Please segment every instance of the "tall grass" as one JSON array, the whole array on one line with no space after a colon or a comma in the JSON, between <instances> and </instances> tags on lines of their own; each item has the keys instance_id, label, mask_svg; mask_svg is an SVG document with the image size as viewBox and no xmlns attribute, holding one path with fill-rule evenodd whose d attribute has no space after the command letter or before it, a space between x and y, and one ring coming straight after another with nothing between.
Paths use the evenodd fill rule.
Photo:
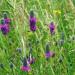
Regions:
<instances>
[{"instance_id":1,"label":"tall grass","mask_svg":"<svg viewBox=\"0 0 75 75\"><path fill-rule=\"evenodd\" d=\"M70 39L74 36L75 36L75 4L74 0L3 0L2 4L0 4L0 20L2 19L4 11L5 12L7 12L9 18L10 16L11 20L11 24L10 25L11 29L8 35L4 36L0 30L0 64L3 64L4 66L4 68L1 68L0 66L0 75L75 75L75 40ZM21 71L20 66L21 68L23 57L25 57L28 55L30 47L29 48L29 43L33 44L32 45L32 53L35 58L36 58L36 62L32 65L31 66L32 70L29 72L25 72ZM33 10L37 19L38 20L36 26L37 24L37 29L34 33L30 31L29 26L29 14L31 10ZM48 42L50 45L50 50L55 52L55 56L54 58L50 58L49 61L46 60L44 56L45 51L45 47ZM48 26L50 22L52 22L53 21L55 23L56 29L55 35L51 36ZM63 31L64 35L65 41L63 46L61 48L60 45L56 45L56 41L57 43L61 38L61 34ZM61 64L59 61L60 56L64 56L63 61ZM14 66L12 70L10 67L11 62L12 62ZM17 48L21 48L22 50L22 52L17 51ZM37 42L38 40L38 44Z\"/></svg>"}]
</instances>

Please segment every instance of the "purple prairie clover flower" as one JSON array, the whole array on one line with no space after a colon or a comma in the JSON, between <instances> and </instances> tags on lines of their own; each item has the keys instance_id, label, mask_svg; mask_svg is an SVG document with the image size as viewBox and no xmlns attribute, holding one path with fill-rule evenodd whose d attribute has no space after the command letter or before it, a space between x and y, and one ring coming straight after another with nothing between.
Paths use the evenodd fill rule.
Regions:
<instances>
[{"instance_id":1,"label":"purple prairie clover flower","mask_svg":"<svg viewBox=\"0 0 75 75\"><path fill-rule=\"evenodd\" d=\"M1 30L4 35L6 35L9 31L9 26L10 25L6 24L2 26L1 25Z\"/></svg>"},{"instance_id":2,"label":"purple prairie clover flower","mask_svg":"<svg viewBox=\"0 0 75 75\"><path fill-rule=\"evenodd\" d=\"M56 33L55 32L55 26L53 22L51 22L49 26L50 32L52 34Z\"/></svg>"},{"instance_id":3,"label":"purple prairie clover flower","mask_svg":"<svg viewBox=\"0 0 75 75\"><path fill-rule=\"evenodd\" d=\"M5 20L4 18L5 24L9 24L11 20L9 19L11 18L6 18Z\"/></svg>"},{"instance_id":4,"label":"purple prairie clover flower","mask_svg":"<svg viewBox=\"0 0 75 75\"><path fill-rule=\"evenodd\" d=\"M11 21L11 19L7 17L7 15L8 14L4 13L4 20L5 24L9 24Z\"/></svg>"},{"instance_id":5,"label":"purple prairie clover flower","mask_svg":"<svg viewBox=\"0 0 75 75\"><path fill-rule=\"evenodd\" d=\"M55 53L49 50L49 44L47 44L46 47L45 57L48 59L48 58L56 56L55 55Z\"/></svg>"},{"instance_id":6,"label":"purple prairie clover flower","mask_svg":"<svg viewBox=\"0 0 75 75\"><path fill-rule=\"evenodd\" d=\"M9 25L4 23L4 20L2 18L1 22L0 29L5 36L9 31Z\"/></svg>"},{"instance_id":7,"label":"purple prairie clover flower","mask_svg":"<svg viewBox=\"0 0 75 75\"><path fill-rule=\"evenodd\" d=\"M33 55L30 54L28 58L28 62L29 64L33 64L35 62L35 58L31 56Z\"/></svg>"},{"instance_id":8,"label":"purple prairie clover flower","mask_svg":"<svg viewBox=\"0 0 75 75\"><path fill-rule=\"evenodd\" d=\"M30 30L32 31L36 31L36 18L34 17L30 17Z\"/></svg>"},{"instance_id":9,"label":"purple prairie clover flower","mask_svg":"<svg viewBox=\"0 0 75 75\"><path fill-rule=\"evenodd\" d=\"M23 66L21 66L21 70L24 71L29 72L31 69L29 65L28 66L27 61L25 57L23 61Z\"/></svg>"},{"instance_id":10,"label":"purple prairie clover flower","mask_svg":"<svg viewBox=\"0 0 75 75\"><path fill-rule=\"evenodd\" d=\"M24 71L29 72L30 71L30 67L28 66L21 66L21 70Z\"/></svg>"},{"instance_id":11,"label":"purple prairie clover flower","mask_svg":"<svg viewBox=\"0 0 75 75\"><path fill-rule=\"evenodd\" d=\"M55 53L51 51L49 51L45 53L45 57L48 58L56 56L55 55Z\"/></svg>"},{"instance_id":12,"label":"purple prairie clover flower","mask_svg":"<svg viewBox=\"0 0 75 75\"><path fill-rule=\"evenodd\" d=\"M29 24L30 22L30 30L32 31L36 31L36 17L35 19L34 14L32 10L30 13Z\"/></svg>"}]
</instances>

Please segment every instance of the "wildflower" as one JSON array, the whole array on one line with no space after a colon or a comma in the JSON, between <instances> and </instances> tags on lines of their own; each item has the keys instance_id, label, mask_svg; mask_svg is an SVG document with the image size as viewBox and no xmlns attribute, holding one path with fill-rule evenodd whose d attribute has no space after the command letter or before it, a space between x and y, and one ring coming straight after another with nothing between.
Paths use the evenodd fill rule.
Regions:
<instances>
[{"instance_id":1,"label":"wildflower","mask_svg":"<svg viewBox=\"0 0 75 75\"><path fill-rule=\"evenodd\" d=\"M35 62L35 58L30 54L28 58L28 62L29 64L33 64Z\"/></svg>"},{"instance_id":2,"label":"wildflower","mask_svg":"<svg viewBox=\"0 0 75 75\"><path fill-rule=\"evenodd\" d=\"M0 29L5 36L9 31L9 25L4 23L4 20L2 18L1 22Z\"/></svg>"},{"instance_id":3,"label":"wildflower","mask_svg":"<svg viewBox=\"0 0 75 75\"><path fill-rule=\"evenodd\" d=\"M55 55L55 53L51 51L49 51L45 53L45 57L48 58L56 56Z\"/></svg>"},{"instance_id":4,"label":"wildflower","mask_svg":"<svg viewBox=\"0 0 75 75\"><path fill-rule=\"evenodd\" d=\"M6 13L4 13L4 20L5 24L9 24L11 22L10 18L8 18Z\"/></svg>"},{"instance_id":5,"label":"wildflower","mask_svg":"<svg viewBox=\"0 0 75 75\"><path fill-rule=\"evenodd\" d=\"M49 45L47 43L46 47L46 51L45 56L47 59L51 57L54 57L55 55L55 53L49 50Z\"/></svg>"},{"instance_id":6,"label":"wildflower","mask_svg":"<svg viewBox=\"0 0 75 75\"><path fill-rule=\"evenodd\" d=\"M1 30L4 35L5 35L9 32L9 28L7 24L2 26L1 25Z\"/></svg>"},{"instance_id":7,"label":"wildflower","mask_svg":"<svg viewBox=\"0 0 75 75\"><path fill-rule=\"evenodd\" d=\"M27 61L25 57L23 61L23 66L21 66L21 70L24 71L29 72L30 71L30 67L27 63Z\"/></svg>"},{"instance_id":8,"label":"wildflower","mask_svg":"<svg viewBox=\"0 0 75 75\"><path fill-rule=\"evenodd\" d=\"M51 35L55 33L55 26L53 22L51 22L49 26L51 34Z\"/></svg>"},{"instance_id":9,"label":"wildflower","mask_svg":"<svg viewBox=\"0 0 75 75\"><path fill-rule=\"evenodd\" d=\"M30 20L29 18L30 26L30 30L32 31L36 31L36 17L35 19L34 14L32 10L30 13Z\"/></svg>"}]
</instances>

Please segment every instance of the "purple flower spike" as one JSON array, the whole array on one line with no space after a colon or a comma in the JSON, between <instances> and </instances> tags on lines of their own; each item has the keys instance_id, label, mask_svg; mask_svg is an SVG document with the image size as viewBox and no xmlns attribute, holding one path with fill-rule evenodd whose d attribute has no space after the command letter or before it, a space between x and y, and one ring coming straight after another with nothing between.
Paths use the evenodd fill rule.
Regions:
<instances>
[{"instance_id":1,"label":"purple flower spike","mask_svg":"<svg viewBox=\"0 0 75 75\"><path fill-rule=\"evenodd\" d=\"M45 53L45 57L48 58L56 56L55 55L55 53L50 51L49 51Z\"/></svg>"},{"instance_id":2,"label":"purple flower spike","mask_svg":"<svg viewBox=\"0 0 75 75\"><path fill-rule=\"evenodd\" d=\"M36 17L35 19L33 11L31 11L30 16L30 21L29 19L30 25L30 30L32 31L36 31Z\"/></svg>"},{"instance_id":3,"label":"purple flower spike","mask_svg":"<svg viewBox=\"0 0 75 75\"><path fill-rule=\"evenodd\" d=\"M50 53L51 52L46 52L45 54L46 58L49 58L51 56Z\"/></svg>"},{"instance_id":4,"label":"purple flower spike","mask_svg":"<svg viewBox=\"0 0 75 75\"><path fill-rule=\"evenodd\" d=\"M32 31L36 31L36 18L32 17L30 17L30 30Z\"/></svg>"},{"instance_id":5,"label":"purple flower spike","mask_svg":"<svg viewBox=\"0 0 75 75\"><path fill-rule=\"evenodd\" d=\"M55 26L53 22L51 22L49 26L51 34L54 34L55 32Z\"/></svg>"},{"instance_id":6,"label":"purple flower spike","mask_svg":"<svg viewBox=\"0 0 75 75\"><path fill-rule=\"evenodd\" d=\"M26 58L24 58L23 62L23 66L21 66L21 70L24 71L29 72L31 70L30 66L28 66Z\"/></svg>"},{"instance_id":7,"label":"purple flower spike","mask_svg":"<svg viewBox=\"0 0 75 75\"><path fill-rule=\"evenodd\" d=\"M9 31L9 26L6 24L2 26L1 29L2 32L5 36Z\"/></svg>"}]
</instances>

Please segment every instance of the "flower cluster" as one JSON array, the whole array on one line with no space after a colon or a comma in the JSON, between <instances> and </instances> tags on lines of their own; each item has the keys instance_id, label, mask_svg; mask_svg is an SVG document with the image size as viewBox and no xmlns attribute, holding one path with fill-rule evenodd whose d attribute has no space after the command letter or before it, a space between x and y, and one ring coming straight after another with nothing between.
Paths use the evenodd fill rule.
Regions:
<instances>
[{"instance_id":1,"label":"flower cluster","mask_svg":"<svg viewBox=\"0 0 75 75\"><path fill-rule=\"evenodd\" d=\"M21 66L21 70L24 71L30 72L28 71L30 71L30 67L27 62L27 59L25 57L23 61L23 66Z\"/></svg>"},{"instance_id":2,"label":"flower cluster","mask_svg":"<svg viewBox=\"0 0 75 75\"><path fill-rule=\"evenodd\" d=\"M55 26L53 22L51 22L49 26L51 35L55 33Z\"/></svg>"},{"instance_id":3,"label":"flower cluster","mask_svg":"<svg viewBox=\"0 0 75 75\"><path fill-rule=\"evenodd\" d=\"M30 49L29 54L27 58L24 58L23 65L21 68L22 71L26 71L29 72L31 70L30 65L34 63L35 63L35 59L32 54L32 48L30 43L29 45ZM33 32L35 32L37 28L36 27L36 19L34 15L34 12L32 10L30 13L29 22L30 30ZM49 43L46 44L46 49L44 55L44 59L45 57L48 61L49 58L51 58L55 57L56 54L55 51L50 50L49 45ZM52 35L55 34L55 26L54 22L51 22L49 25L50 34ZM64 33L62 31L61 37L59 41L56 43L60 46L62 46L64 42ZM60 57L59 60L59 62L62 62L62 57ZM39 42L38 40L37 43Z\"/></svg>"},{"instance_id":4,"label":"flower cluster","mask_svg":"<svg viewBox=\"0 0 75 75\"><path fill-rule=\"evenodd\" d=\"M9 26L11 21L10 18L8 18L6 13L4 13L4 16L2 20L1 19L0 29L5 36L9 31Z\"/></svg>"},{"instance_id":5,"label":"flower cluster","mask_svg":"<svg viewBox=\"0 0 75 75\"><path fill-rule=\"evenodd\" d=\"M29 21L30 25L30 30L32 31L36 31L36 17L35 19L34 14L32 10L30 13Z\"/></svg>"},{"instance_id":6,"label":"flower cluster","mask_svg":"<svg viewBox=\"0 0 75 75\"><path fill-rule=\"evenodd\" d=\"M48 58L53 57L55 56L55 53L54 52L49 50L49 44L46 45L46 50L45 55L46 59L50 59Z\"/></svg>"}]
</instances>

